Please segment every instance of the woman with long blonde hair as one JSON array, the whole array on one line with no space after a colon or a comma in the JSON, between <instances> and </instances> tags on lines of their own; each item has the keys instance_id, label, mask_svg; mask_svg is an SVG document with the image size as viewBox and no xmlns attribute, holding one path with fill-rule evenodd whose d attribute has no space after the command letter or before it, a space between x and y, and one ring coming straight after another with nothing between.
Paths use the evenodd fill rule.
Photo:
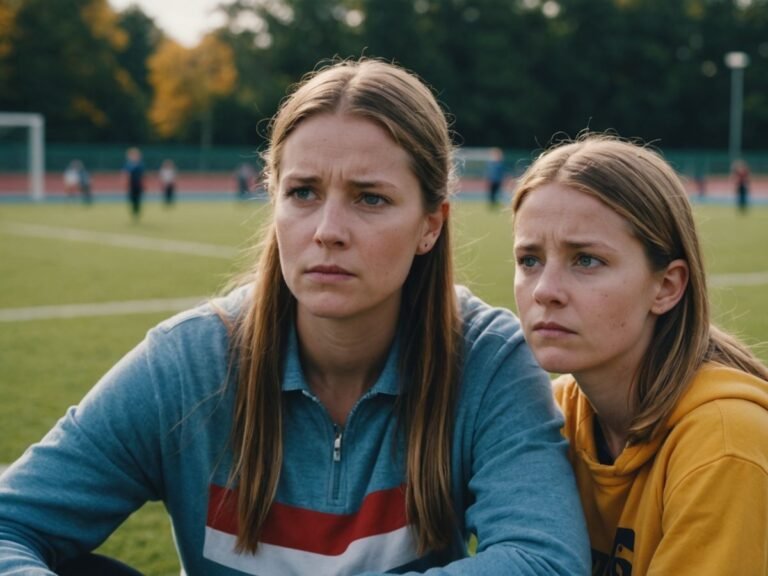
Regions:
<instances>
[{"instance_id":1,"label":"woman with long blonde hair","mask_svg":"<svg viewBox=\"0 0 768 576\"><path fill-rule=\"evenodd\" d=\"M555 394L567 420L564 427L589 529L594 575L768 574L768 370L744 345L711 324L704 266L692 212L684 186L672 168L653 150L609 135L592 134L552 148L537 158L519 181L513 201L516 270L515 293L525 337L543 369L565 375L555 380Z\"/></svg>"},{"instance_id":2,"label":"woman with long blonde hair","mask_svg":"<svg viewBox=\"0 0 768 576\"><path fill-rule=\"evenodd\" d=\"M586 531L547 375L536 365L511 312L492 308L453 284L449 200L453 185L452 145L446 117L428 87L414 75L394 65L374 60L336 63L307 77L282 105L272 124L265 169L274 214L253 273L225 297L161 323L72 410L42 443L33 447L0 479L0 568L55 565L96 546L131 512L148 499L162 499L169 511L183 568L187 575L343 575L438 570L445 574L587 574L589 565ZM467 553L470 534L477 536L476 555Z\"/></svg>"}]
</instances>

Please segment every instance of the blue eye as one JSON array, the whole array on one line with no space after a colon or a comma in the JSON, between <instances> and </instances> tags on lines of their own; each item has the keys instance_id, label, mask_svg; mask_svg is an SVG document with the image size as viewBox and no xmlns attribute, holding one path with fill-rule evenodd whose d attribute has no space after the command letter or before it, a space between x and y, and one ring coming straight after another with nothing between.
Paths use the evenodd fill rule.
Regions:
<instances>
[{"instance_id":1,"label":"blue eye","mask_svg":"<svg viewBox=\"0 0 768 576\"><path fill-rule=\"evenodd\" d=\"M537 264L538 260L535 256L525 255L518 258L517 261L518 265L524 268L531 268Z\"/></svg>"},{"instance_id":2,"label":"blue eye","mask_svg":"<svg viewBox=\"0 0 768 576\"><path fill-rule=\"evenodd\" d=\"M386 200L381 196L376 194L370 193L363 193L360 200L364 205L373 207L375 206L379 206L386 203Z\"/></svg>"},{"instance_id":3,"label":"blue eye","mask_svg":"<svg viewBox=\"0 0 768 576\"><path fill-rule=\"evenodd\" d=\"M306 187L298 187L291 189L287 192L287 196L296 198L298 200L305 201L313 199L314 193L310 188Z\"/></svg>"},{"instance_id":4,"label":"blue eye","mask_svg":"<svg viewBox=\"0 0 768 576\"><path fill-rule=\"evenodd\" d=\"M579 254L576 258L576 262L577 266L585 268L593 268L602 264L600 260L593 256L586 254Z\"/></svg>"}]
</instances>

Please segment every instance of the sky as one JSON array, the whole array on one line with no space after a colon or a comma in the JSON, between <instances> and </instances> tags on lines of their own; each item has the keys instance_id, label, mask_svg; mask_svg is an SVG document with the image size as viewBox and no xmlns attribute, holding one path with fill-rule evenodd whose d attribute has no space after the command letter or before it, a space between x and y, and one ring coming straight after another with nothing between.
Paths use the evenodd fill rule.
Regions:
<instances>
[{"instance_id":1,"label":"sky","mask_svg":"<svg viewBox=\"0 0 768 576\"><path fill-rule=\"evenodd\" d=\"M220 16L215 18L211 16L211 12L222 0L108 0L115 10L120 11L132 4L138 4L144 13L153 18L156 24L175 40L188 47L196 45L205 32L221 22Z\"/></svg>"}]
</instances>

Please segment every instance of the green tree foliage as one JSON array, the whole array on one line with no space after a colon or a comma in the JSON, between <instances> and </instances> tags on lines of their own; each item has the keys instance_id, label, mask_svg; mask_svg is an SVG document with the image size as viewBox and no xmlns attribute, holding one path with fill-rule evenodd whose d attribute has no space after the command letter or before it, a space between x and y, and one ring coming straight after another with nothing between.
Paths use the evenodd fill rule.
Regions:
<instances>
[{"instance_id":1,"label":"green tree foliage","mask_svg":"<svg viewBox=\"0 0 768 576\"><path fill-rule=\"evenodd\" d=\"M385 58L408 67L436 88L437 96L454 118L459 142L471 146L536 147L545 145L556 131L573 136L583 129L614 129L623 135L656 141L663 147L726 148L728 136L731 73L724 64L724 54L737 49L749 54L751 62L744 75L744 148L764 148L768 121L768 0L225 0L220 7L227 22L214 36L230 49L238 80L230 91L219 92L206 109L216 144L261 144L271 118L288 88L322 60L366 56ZM48 117L49 133L56 139L129 139L148 136L149 103L157 99L157 85L147 84L147 63L159 52L161 32L137 7L122 13L115 25L105 0L0 0L0 107L43 111ZM168 131L154 133L156 138L195 142L200 132L200 121L194 114Z\"/></svg>"},{"instance_id":2,"label":"green tree foliage","mask_svg":"<svg viewBox=\"0 0 768 576\"><path fill-rule=\"evenodd\" d=\"M724 53L738 48L754 55L745 86L745 146L757 146L766 128L766 84L768 76L768 40L764 37L768 7L766 0L683 0L673 3L663 0L359 0L239 0L230 14L229 43L248 38L236 48L238 64L260 68L254 75L241 70L242 77L262 118L273 114L284 89L324 57L368 55L393 60L417 72L437 89L438 96L455 118L455 129L464 144L530 148L545 144L556 131L574 135L583 129L614 129L625 135L660 141L664 145L696 148L723 147L727 140L730 73L723 64ZM259 21L258 32L238 30L236 22L245 13ZM348 15L354 11L362 16L351 23Z\"/></svg>"},{"instance_id":3,"label":"green tree foliage","mask_svg":"<svg viewBox=\"0 0 768 576\"><path fill-rule=\"evenodd\" d=\"M227 18L227 24L219 33L219 38L232 47L240 80L234 93L217 101L214 110L214 123L225 122L223 130L217 134L217 141L229 143L253 143L256 149L262 145L268 131L268 120L275 112L286 91L307 72L315 68L321 60L358 56L363 53L356 24L349 17L350 11L355 9L355 2L346 0L239 0L221 6Z\"/></svg>"},{"instance_id":4,"label":"green tree foliage","mask_svg":"<svg viewBox=\"0 0 768 576\"><path fill-rule=\"evenodd\" d=\"M164 37L163 31L158 28L153 19L148 16L136 5L132 5L119 14L118 23L120 27L127 35L127 41L122 49L117 53L117 61L126 71L147 102L151 100L152 91L149 83L148 60L157 49Z\"/></svg>"},{"instance_id":5,"label":"green tree foliage","mask_svg":"<svg viewBox=\"0 0 768 576\"><path fill-rule=\"evenodd\" d=\"M15 14L8 64L9 90L4 94L0 107L18 110L41 112L46 116L49 139L66 141L139 140L146 136L142 128L146 126L144 112L136 98L137 89L130 77L117 63L116 53L126 43L126 34L117 25L116 16L105 0L22 0Z\"/></svg>"},{"instance_id":6,"label":"green tree foliage","mask_svg":"<svg viewBox=\"0 0 768 576\"><path fill-rule=\"evenodd\" d=\"M13 48L12 41L13 33L15 26L15 17L19 2L16 0L7 0L0 2L0 102L7 101L11 98L10 77L10 56Z\"/></svg>"},{"instance_id":7,"label":"green tree foliage","mask_svg":"<svg viewBox=\"0 0 768 576\"><path fill-rule=\"evenodd\" d=\"M212 35L207 35L198 46L188 49L170 40L165 40L149 60L150 79L155 95L150 112L151 121L161 136L170 137L185 133L190 127L198 128L203 146L208 148L212 142L213 106L217 98L231 93L237 79L233 53L230 47Z\"/></svg>"}]
</instances>

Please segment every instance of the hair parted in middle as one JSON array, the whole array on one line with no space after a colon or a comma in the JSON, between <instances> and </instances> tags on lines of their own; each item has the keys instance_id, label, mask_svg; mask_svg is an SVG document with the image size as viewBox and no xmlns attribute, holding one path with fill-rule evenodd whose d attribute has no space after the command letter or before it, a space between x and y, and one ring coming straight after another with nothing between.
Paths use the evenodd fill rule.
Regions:
<instances>
[{"instance_id":1,"label":"hair parted in middle","mask_svg":"<svg viewBox=\"0 0 768 576\"><path fill-rule=\"evenodd\" d=\"M575 140L567 140L542 153L520 178L512 203L513 213L517 212L527 196L544 185L557 183L597 198L625 220L636 238L642 243L650 266L655 271L663 270L672 260L683 259L688 263L689 277L683 296L673 308L658 318L651 343L642 360L635 379L633 393L637 396L638 408L631 423L628 436L628 443L646 442L661 429L695 373L705 361L713 361L741 369L765 379L768 371L743 344L711 324L704 262L692 210L684 184L671 166L654 149L608 134L586 133Z\"/></svg>"},{"instance_id":2,"label":"hair parted in middle","mask_svg":"<svg viewBox=\"0 0 768 576\"><path fill-rule=\"evenodd\" d=\"M396 409L406 448L406 511L422 551L447 547L455 518L451 497L450 452L462 354L461 327L454 288L450 227L447 217L436 243L429 252L416 256L404 285L399 322L401 391ZM394 64L372 59L338 61L307 75L281 105L270 126L269 145L264 155L266 185L273 202L279 180L282 152L286 140L305 119L322 114L344 114L368 119L383 127L409 157L411 169L419 181L425 213L434 213L448 200L455 186L452 140L446 116L429 87L414 74ZM294 323L296 302L283 277L274 225L267 228L263 239L258 263L249 278L255 287L247 311L234 327L234 354L238 377L232 439L235 461L229 478L238 484L238 550L255 552L263 525L276 494L282 461L281 367L287 339Z\"/></svg>"}]
</instances>

